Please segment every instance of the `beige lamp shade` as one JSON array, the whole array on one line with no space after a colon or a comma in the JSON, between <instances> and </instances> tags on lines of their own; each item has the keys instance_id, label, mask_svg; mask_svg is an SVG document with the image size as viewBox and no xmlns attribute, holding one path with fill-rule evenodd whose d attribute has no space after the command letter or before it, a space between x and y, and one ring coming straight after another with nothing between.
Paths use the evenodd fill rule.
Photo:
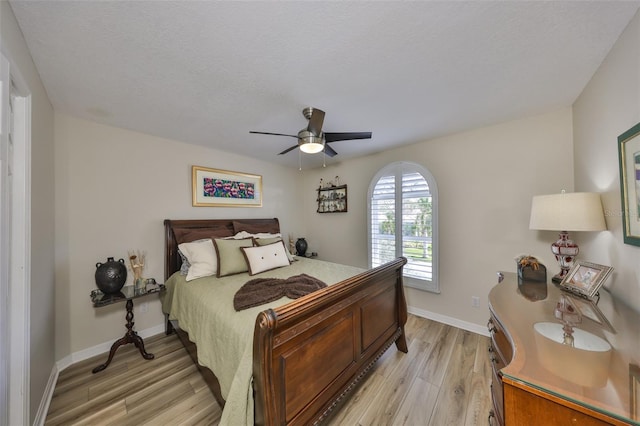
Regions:
<instances>
[{"instance_id":1,"label":"beige lamp shade","mask_svg":"<svg viewBox=\"0 0 640 426\"><path fill-rule=\"evenodd\" d=\"M606 230L606 225L599 193L587 193L583 192L573 193L563 193L558 194L534 196L532 202L530 221L530 229L535 230L578 231L597 231Z\"/></svg>"}]
</instances>

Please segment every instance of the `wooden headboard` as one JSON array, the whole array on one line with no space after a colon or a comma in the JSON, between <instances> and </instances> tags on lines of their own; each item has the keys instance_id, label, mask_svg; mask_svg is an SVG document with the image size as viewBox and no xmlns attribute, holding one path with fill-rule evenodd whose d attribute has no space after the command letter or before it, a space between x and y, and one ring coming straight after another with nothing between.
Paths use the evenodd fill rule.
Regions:
<instances>
[{"instance_id":1,"label":"wooden headboard","mask_svg":"<svg viewBox=\"0 0 640 426\"><path fill-rule=\"evenodd\" d=\"M246 231L250 233L280 233L279 221L276 217L271 219L218 219L172 220L168 219L164 220L165 234L165 281L175 272L179 270L181 265L181 260L178 254L178 245L184 242L188 242L203 238L219 238L231 236L241 231Z\"/></svg>"}]
</instances>

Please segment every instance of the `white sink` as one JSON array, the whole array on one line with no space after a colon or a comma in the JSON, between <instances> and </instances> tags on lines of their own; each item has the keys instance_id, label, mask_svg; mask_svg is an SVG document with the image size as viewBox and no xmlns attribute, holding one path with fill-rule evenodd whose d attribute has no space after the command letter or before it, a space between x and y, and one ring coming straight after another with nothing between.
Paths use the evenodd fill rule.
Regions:
<instances>
[{"instance_id":1,"label":"white sink","mask_svg":"<svg viewBox=\"0 0 640 426\"><path fill-rule=\"evenodd\" d=\"M602 387L606 384L609 373L609 364L611 356L611 345L605 340L593 334L577 328L573 328L573 346L564 344L564 332L562 323L544 322L534 323L535 339L539 361L546 369L560 377L576 384L588 387Z\"/></svg>"}]
</instances>

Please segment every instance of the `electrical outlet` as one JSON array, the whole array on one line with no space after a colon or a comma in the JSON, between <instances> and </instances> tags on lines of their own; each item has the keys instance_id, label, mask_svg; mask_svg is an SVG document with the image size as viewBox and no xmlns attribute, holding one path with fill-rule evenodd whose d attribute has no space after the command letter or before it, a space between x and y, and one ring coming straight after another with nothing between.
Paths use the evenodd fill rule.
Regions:
<instances>
[{"instance_id":1,"label":"electrical outlet","mask_svg":"<svg viewBox=\"0 0 640 426\"><path fill-rule=\"evenodd\" d=\"M143 313L143 314L148 312L148 304L149 303L145 302L141 304L140 305L140 312Z\"/></svg>"},{"instance_id":2,"label":"electrical outlet","mask_svg":"<svg viewBox=\"0 0 640 426\"><path fill-rule=\"evenodd\" d=\"M472 308L473 307L478 308L480 305L480 300L478 296L472 296L471 301Z\"/></svg>"}]
</instances>

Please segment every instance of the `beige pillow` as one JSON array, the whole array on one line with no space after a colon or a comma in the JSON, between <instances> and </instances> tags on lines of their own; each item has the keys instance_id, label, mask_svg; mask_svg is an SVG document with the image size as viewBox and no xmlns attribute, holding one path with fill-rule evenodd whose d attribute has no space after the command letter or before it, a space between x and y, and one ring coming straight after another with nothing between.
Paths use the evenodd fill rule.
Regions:
<instances>
[{"instance_id":1,"label":"beige pillow","mask_svg":"<svg viewBox=\"0 0 640 426\"><path fill-rule=\"evenodd\" d=\"M200 277L216 275L218 265L215 248L211 239L205 239L193 242L179 244L178 248L181 251L190 264L186 278L186 282Z\"/></svg>"},{"instance_id":2,"label":"beige pillow","mask_svg":"<svg viewBox=\"0 0 640 426\"><path fill-rule=\"evenodd\" d=\"M261 246L272 244L278 241L282 241L283 245L284 245L286 254L289 261L289 262L293 262L295 260L294 258L289 251L281 237L281 236L277 235L279 236L269 237L255 237L254 235L256 245Z\"/></svg>"},{"instance_id":3,"label":"beige pillow","mask_svg":"<svg viewBox=\"0 0 640 426\"><path fill-rule=\"evenodd\" d=\"M290 265L283 242L281 240L270 244L261 246L241 248L247 263L250 275L254 275L258 273L281 267Z\"/></svg>"},{"instance_id":4,"label":"beige pillow","mask_svg":"<svg viewBox=\"0 0 640 426\"><path fill-rule=\"evenodd\" d=\"M248 266L240 247L253 247L253 238L248 238L246 239L214 239L217 255L218 268L217 275L219 277L236 274L248 271Z\"/></svg>"}]
</instances>

